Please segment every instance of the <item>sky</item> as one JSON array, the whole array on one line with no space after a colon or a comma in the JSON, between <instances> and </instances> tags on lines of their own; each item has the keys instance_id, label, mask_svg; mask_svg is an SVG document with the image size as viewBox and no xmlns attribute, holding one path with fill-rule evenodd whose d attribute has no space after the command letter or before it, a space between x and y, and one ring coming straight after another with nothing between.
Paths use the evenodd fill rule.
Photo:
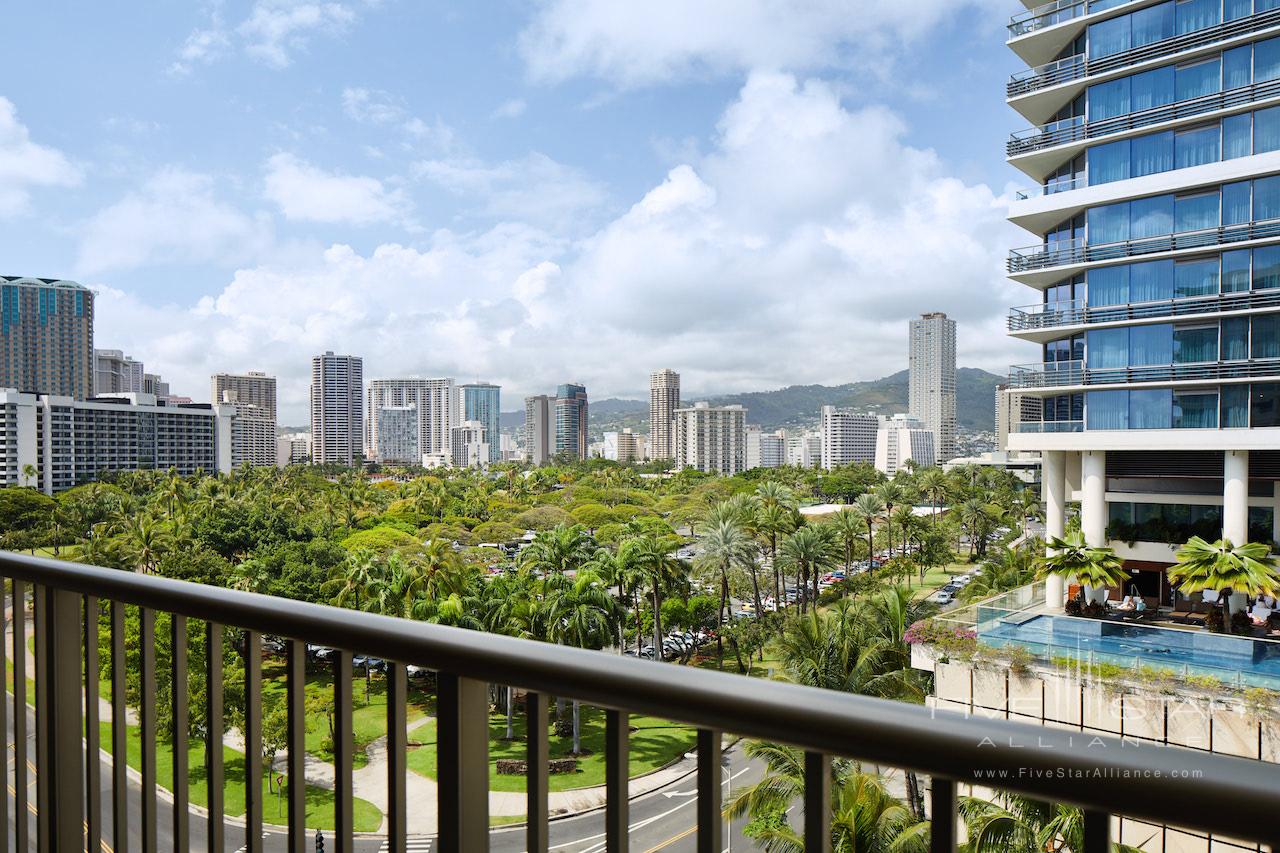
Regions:
<instances>
[{"instance_id":1,"label":"sky","mask_svg":"<svg viewBox=\"0 0 1280 853\"><path fill-rule=\"evenodd\" d=\"M1014 0L489 0L477 3L418 0L158 0L85 4L53 0L0 10L7 38L0 84L0 274L77 280L97 291L95 345L124 350L170 381L174 392L205 401L213 371L263 370L278 376L282 423L305 423L310 356L329 350L363 356L366 378L416 376L499 382L505 411L568 380L583 382L593 398L644 395L649 371L667 366L682 373L685 396L875 379L906 367L907 320L924 311L944 310L959 322L958 363L999 372L1036 354L1003 334L1006 309L1035 299L1002 277L1007 248L1035 240L1004 222L1009 197L1025 180L1002 162L1003 139L1022 124L1003 102L1003 85L1018 64L1003 43Z\"/></svg>"}]
</instances>

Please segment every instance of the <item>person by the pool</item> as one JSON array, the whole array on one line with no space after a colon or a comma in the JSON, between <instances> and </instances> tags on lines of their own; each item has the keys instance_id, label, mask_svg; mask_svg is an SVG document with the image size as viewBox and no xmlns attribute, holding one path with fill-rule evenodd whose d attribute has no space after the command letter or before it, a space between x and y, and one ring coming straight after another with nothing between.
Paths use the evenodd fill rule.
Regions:
<instances>
[{"instance_id":1,"label":"person by the pool","mask_svg":"<svg viewBox=\"0 0 1280 853\"><path fill-rule=\"evenodd\" d=\"M1122 611L1132 611L1136 609L1136 606L1132 597L1126 594L1121 602L1116 609Z\"/></svg>"}]
</instances>

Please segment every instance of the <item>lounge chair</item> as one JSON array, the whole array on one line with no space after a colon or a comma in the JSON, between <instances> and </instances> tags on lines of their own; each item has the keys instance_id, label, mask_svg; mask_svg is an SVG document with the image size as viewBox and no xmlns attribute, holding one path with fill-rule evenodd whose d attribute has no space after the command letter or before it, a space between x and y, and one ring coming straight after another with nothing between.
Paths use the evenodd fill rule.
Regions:
<instances>
[{"instance_id":1,"label":"lounge chair","mask_svg":"<svg viewBox=\"0 0 1280 853\"><path fill-rule=\"evenodd\" d=\"M1196 621L1203 622L1203 615L1197 613L1197 608L1201 601L1199 592L1180 599L1169 616L1170 621L1185 623ZM1195 620L1191 617L1199 615L1201 619Z\"/></svg>"}]
</instances>

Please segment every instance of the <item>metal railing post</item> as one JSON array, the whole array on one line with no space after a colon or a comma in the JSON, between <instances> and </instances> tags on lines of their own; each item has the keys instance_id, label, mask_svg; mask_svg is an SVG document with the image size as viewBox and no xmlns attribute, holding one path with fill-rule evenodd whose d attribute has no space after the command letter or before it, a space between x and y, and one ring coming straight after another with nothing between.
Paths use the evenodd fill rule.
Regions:
<instances>
[{"instance_id":1,"label":"metal railing post","mask_svg":"<svg viewBox=\"0 0 1280 853\"><path fill-rule=\"evenodd\" d=\"M173 613L170 617L171 625L171 735L173 772L172 787L173 801L172 824L175 849L185 849L190 846L189 779L189 747L188 730L190 726L187 631L187 617Z\"/></svg>"},{"instance_id":2,"label":"metal railing post","mask_svg":"<svg viewBox=\"0 0 1280 853\"><path fill-rule=\"evenodd\" d=\"M223 758L224 697L222 684L223 676L223 627L215 622L206 622L205 636L206 648L206 716L205 767L208 802L207 843L208 853L224 853L224 790L225 780Z\"/></svg>"},{"instance_id":3,"label":"metal railing post","mask_svg":"<svg viewBox=\"0 0 1280 853\"><path fill-rule=\"evenodd\" d=\"M1084 814L1084 848L1083 853L1110 853L1111 847L1111 819L1109 814L1104 811L1085 809Z\"/></svg>"},{"instance_id":4,"label":"metal railing post","mask_svg":"<svg viewBox=\"0 0 1280 853\"><path fill-rule=\"evenodd\" d=\"M13 644L14 746L14 788L15 852L24 853L28 850L29 842L28 741L27 677L26 610L26 584L14 579L12 585Z\"/></svg>"},{"instance_id":5,"label":"metal railing post","mask_svg":"<svg viewBox=\"0 0 1280 853\"><path fill-rule=\"evenodd\" d=\"M115 851L128 851L127 764L126 678L127 661L125 640L126 626L126 604L113 600L110 605L111 643L111 704L112 714L111 743L112 765L112 834Z\"/></svg>"},{"instance_id":6,"label":"metal railing post","mask_svg":"<svg viewBox=\"0 0 1280 853\"><path fill-rule=\"evenodd\" d=\"M306 645L302 641L292 640L288 642L286 682L287 722L287 811L288 833L287 848L290 853L306 853L307 838L306 827L306 795L305 760L306 712L305 708L306 678Z\"/></svg>"},{"instance_id":7,"label":"metal railing post","mask_svg":"<svg viewBox=\"0 0 1280 853\"><path fill-rule=\"evenodd\" d=\"M697 733L697 853L722 853L724 846L722 827L723 815L722 741L720 731L699 729Z\"/></svg>"},{"instance_id":8,"label":"metal railing post","mask_svg":"<svg viewBox=\"0 0 1280 853\"><path fill-rule=\"evenodd\" d=\"M84 771L81 663L81 597L73 592L42 586L41 595L44 601L42 655L46 657L44 665L45 684L38 687L43 708L45 744L40 772L44 778L49 814L41 823L51 834L47 847L52 851L80 851L84 849L84 817L85 789Z\"/></svg>"},{"instance_id":9,"label":"metal railing post","mask_svg":"<svg viewBox=\"0 0 1280 853\"><path fill-rule=\"evenodd\" d=\"M340 651L333 655L334 725L335 809L334 848L337 853L351 853L353 845L353 806L352 783L354 739L352 725L352 653L345 651Z\"/></svg>"},{"instance_id":10,"label":"metal railing post","mask_svg":"<svg viewBox=\"0 0 1280 853\"><path fill-rule=\"evenodd\" d=\"M51 775L48 766L51 759L49 731L49 705L48 698L51 682L49 675L50 654L47 645L48 622L50 608L46 586L33 584L32 593L33 615L33 644L35 679L34 695L35 739L35 762L34 779L36 790L36 853L49 853L53 827L51 823L52 813L49 798L49 783Z\"/></svg>"},{"instance_id":11,"label":"metal railing post","mask_svg":"<svg viewBox=\"0 0 1280 853\"><path fill-rule=\"evenodd\" d=\"M97 596L85 596L84 601L84 677L85 699L85 780L87 849L96 853L102 847L102 797L100 743L100 687L99 634L100 604ZM7 825L7 821L0 813L0 825ZM0 719L0 730L3 730L3 719ZM0 682L4 674L0 672Z\"/></svg>"},{"instance_id":12,"label":"metal railing post","mask_svg":"<svg viewBox=\"0 0 1280 853\"><path fill-rule=\"evenodd\" d=\"M605 743L606 757L606 849L609 853L627 853L629 838L629 715L627 711L607 710Z\"/></svg>"},{"instance_id":13,"label":"metal railing post","mask_svg":"<svg viewBox=\"0 0 1280 853\"><path fill-rule=\"evenodd\" d=\"M805 752L804 828L804 849L813 853L828 853L831 849L831 810L830 806L831 760L825 753Z\"/></svg>"},{"instance_id":14,"label":"metal railing post","mask_svg":"<svg viewBox=\"0 0 1280 853\"><path fill-rule=\"evenodd\" d=\"M438 694L437 736L439 823L439 839L442 851L487 851L489 836L488 793L489 768L488 751L488 688L484 682L442 672L437 674Z\"/></svg>"},{"instance_id":15,"label":"metal railing post","mask_svg":"<svg viewBox=\"0 0 1280 853\"><path fill-rule=\"evenodd\" d=\"M245 848L248 853L261 853L263 846L262 831L264 802L263 798L262 707L262 667L261 634L253 631L246 631L244 637L244 664L245 680L244 684L245 800Z\"/></svg>"},{"instance_id":16,"label":"metal railing post","mask_svg":"<svg viewBox=\"0 0 1280 853\"><path fill-rule=\"evenodd\" d=\"M954 853L957 845L957 808L956 785L954 781L935 776L931 779L930 794L930 816L931 820L930 835L931 853Z\"/></svg>"},{"instance_id":17,"label":"metal railing post","mask_svg":"<svg viewBox=\"0 0 1280 853\"><path fill-rule=\"evenodd\" d=\"M407 784L406 780L407 732L407 676L405 664L387 662L387 715L388 823L388 853L406 853L407 817Z\"/></svg>"},{"instance_id":18,"label":"metal railing post","mask_svg":"<svg viewBox=\"0 0 1280 853\"><path fill-rule=\"evenodd\" d=\"M157 688L155 666L155 610L144 607L139 609L139 652L141 660L140 694L139 701L141 768L142 783L140 825L142 853L158 853L157 831L158 819L157 793L156 718ZM122 762L127 760L127 753L123 753Z\"/></svg>"},{"instance_id":19,"label":"metal railing post","mask_svg":"<svg viewBox=\"0 0 1280 853\"><path fill-rule=\"evenodd\" d=\"M530 692L525 694L526 710L526 735L527 743L526 766L527 804L527 835L526 846L529 853L547 853L549 842L548 812L549 808L548 795L549 756L548 741L548 702L545 694Z\"/></svg>"}]
</instances>

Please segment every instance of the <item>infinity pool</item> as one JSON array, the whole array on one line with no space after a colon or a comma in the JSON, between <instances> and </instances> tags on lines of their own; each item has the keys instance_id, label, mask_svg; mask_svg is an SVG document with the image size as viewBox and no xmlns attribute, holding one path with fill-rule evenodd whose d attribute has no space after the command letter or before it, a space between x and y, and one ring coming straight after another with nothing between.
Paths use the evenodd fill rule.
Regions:
<instances>
[{"instance_id":1,"label":"infinity pool","mask_svg":"<svg viewBox=\"0 0 1280 853\"><path fill-rule=\"evenodd\" d=\"M977 629L980 641L991 646L1020 645L1041 656L1053 657L1064 656L1128 666L1140 665L1217 677L1225 682L1280 689L1280 643L1200 631L1164 629L1112 621L1048 615L1029 615L1004 611L992 612L979 609Z\"/></svg>"}]
</instances>

